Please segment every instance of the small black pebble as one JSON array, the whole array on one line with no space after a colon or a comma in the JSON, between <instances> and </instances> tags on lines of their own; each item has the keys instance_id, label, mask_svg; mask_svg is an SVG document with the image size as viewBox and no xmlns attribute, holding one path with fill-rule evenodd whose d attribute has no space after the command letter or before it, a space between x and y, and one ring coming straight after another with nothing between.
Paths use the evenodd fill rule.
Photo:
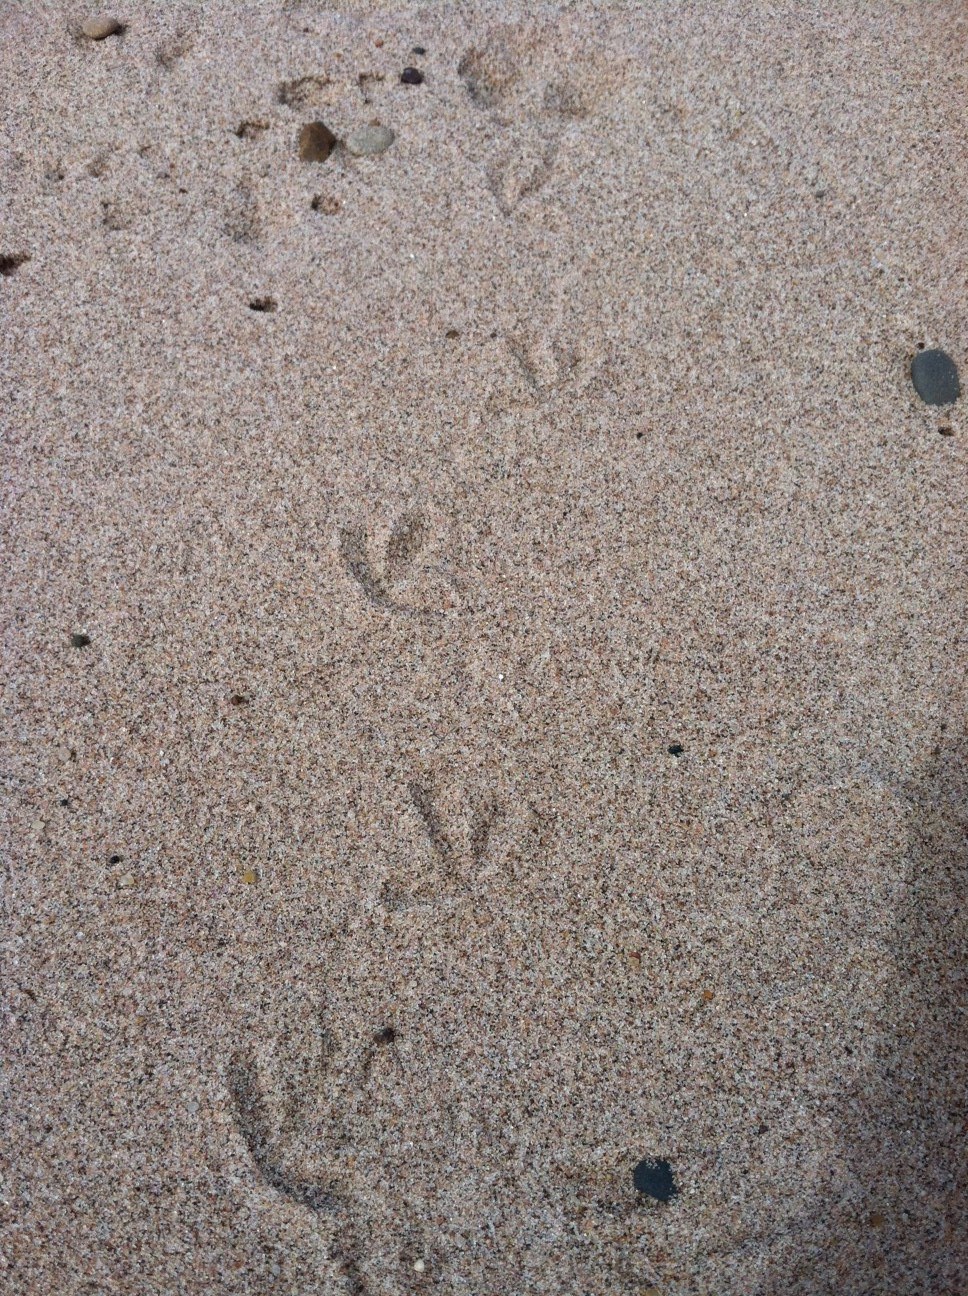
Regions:
<instances>
[{"instance_id":1,"label":"small black pebble","mask_svg":"<svg viewBox=\"0 0 968 1296\"><path fill-rule=\"evenodd\" d=\"M120 854L114 854L109 857L109 863L113 865L122 862L123 858Z\"/></svg>"},{"instance_id":2,"label":"small black pebble","mask_svg":"<svg viewBox=\"0 0 968 1296\"><path fill-rule=\"evenodd\" d=\"M276 310L276 301L270 297L254 298L249 303L250 309L257 312L272 312Z\"/></svg>"},{"instance_id":3,"label":"small black pebble","mask_svg":"<svg viewBox=\"0 0 968 1296\"><path fill-rule=\"evenodd\" d=\"M396 1038L396 1030L391 1026L387 1026L377 1032L374 1038L376 1043L383 1044L389 1044L395 1042Z\"/></svg>"},{"instance_id":4,"label":"small black pebble","mask_svg":"<svg viewBox=\"0 0 968 1296\"><path fill-rule=\"evenodd\" d=\"M684 753L684 747L680 744L673 744L668 747L668 753L676 757Z\"/></svg>"},{"instance_id":5,"label":"small black pebble","mask_svg":"<svg viewBox=\"0 0 968 1296\"><path fill-rule=\"evenodd\" d=\"M924 402L931 405L947 405L957 400L960 395L960 385L957 367L951 356L941 349L921 350L913 359L911 365L911 378L917 393Z\"/></svg>"},{"instance_id":6,"label":"small black pebble","mask_svg":"<svg viewBox=\"0 0 968 1296\"><path fill-rule=\"evenodd\" d=\"M414 67L408 67L403 70L400 79L401 83L409 85L418 85L423 83L424 79L423 73L418 69Z\"/></svg>"},{"instance_id":7,"label":"small black pebble","mask_svg":"<svg viewBox=\"0 0 968 1296\"><path fill-rule=\"evenodd\" d=\"M425 47L417 45L413 47L411 51L414 55L418 56L422 56L426 55L427 51Z\"/></svg>"},{"instance_id":8,"label":"small black pebble","mask_svg":"<svg viewBox=\"0 0 968 1296\"><path fill-rule=\"evenodd\" d=\"M82 648L90 645L91 641L90 637L86 634L74 632L71 636L71 643L74 648Z\"/></svg>"},{"instance_id":9,"label":"small black pebble","mask_svg":"<svg viewBox=\"0 0 968 1296\"><path fill-rule=\"evenodd\" d=\"M61 798L59 802L61 807L68 807L70 804L69 798Z\"/></svg>"},{"instance_id":10,"label":"small black pebble","mask_svg":"<svg viewBox=\"0 0 968 1296\"><path fill-rule=\"evenodd\" d=\"M640 1162L633 1171L633 1184L635 1189L662 1202L669 1202L678 1193L670 1163L663 1159L647 1159Z\"/></svg>"}]
</instances>

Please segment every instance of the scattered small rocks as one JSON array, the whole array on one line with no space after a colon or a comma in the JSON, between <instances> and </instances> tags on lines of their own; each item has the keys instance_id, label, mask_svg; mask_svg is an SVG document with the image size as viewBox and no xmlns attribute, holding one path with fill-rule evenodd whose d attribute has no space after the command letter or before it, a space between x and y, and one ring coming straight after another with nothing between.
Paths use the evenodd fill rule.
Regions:
<instances>
[{"instance_id":1,"label":"scattered small rocks","mask_svg":"<svg viewBox=\"0 0 968 1296\"><path fill-rule=\"evenodd\" d=\"M300 159L306 162L321 163L328 159L337 143L337 138L329 128L321 121L308 123L301 128L298 139L298 150Z\"/></svg>"},{"instance_id":2,"label":"scattered small rocks","mask_svg":"<svg viewBox=\"0 0 968 1296\"><path fill-rule=\"evenodd\" d=\"M940 406L954 403L959 397L961 393L958 371L954 361L948 353L939 349L921 350L914 358L911 365L911 378L917 394L927 404Z\"/></svg>"},{"instance_id":3,"label":"scattered small rocks","mask_svg":"<svg viewBox=\"0 0 968 1296\"><path fill-rule=\"evenodd\" d=\"M408 85L419 85L423 83L425 78L423 72L413 66L404 68L401 74L400 79L401 83Z\"/></svg>"},{"instance_id":4,"label":"scattered small rocks","mask_svg":"<svg viewBox=\"0 0 968 1296\"><path fill-rule=\"evenodd\" d=\"M75 632L71 634L70 640L73 647L79 649L90 645L91 641L90 637L83 633Z\"/></svg>"},{"instance_id":5,"label":"scattered small rocks","mask_svg":"<svg viewBox=\"0 0 968 1296\"><path fill-rule=\"evenodd\" d=\"M638 1163L633 1172L633 1185L636 1190L661 1202L668 1202L678 1193L670 1163L663 1159L645 1159Z\"/></svg>"},{"instance_id":6,"label":"scattered small rocks","mask_svg":"<svg viewBox=\"0 0 968 1296\"><path fill-rule=\"evenodd\" d=\"M388 127L380 125L368 125L351 132L345 142L347 151L354 156L372 156L384 153L393 143L396 137L394 132Z\"/></svg>"},{"instance_id":7,"label":"scattered small rocks","mask_svg":"<svg viewBox=\"0 0 968 1296\"><path fill-rule=\"evenodd\" d=\"M82 26L82 34L87 38L93 41L101 41L111 36L120 34L123 30L123 25L120 21L113 17L98 16L85 21Z\"/></svg>"}]
</instances>

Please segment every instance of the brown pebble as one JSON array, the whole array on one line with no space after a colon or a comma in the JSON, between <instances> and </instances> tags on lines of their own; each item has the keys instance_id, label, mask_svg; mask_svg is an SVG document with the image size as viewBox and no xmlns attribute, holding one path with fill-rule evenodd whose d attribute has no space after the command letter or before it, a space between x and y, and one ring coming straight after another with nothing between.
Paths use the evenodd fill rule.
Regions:
<instances>
[{"instance_id":1,"label":"brown pebble","mask_svg":"<svg viewBox=\"0 0 968 1296\"><path fill-rule=\"evenodd\" d=\"M120 34L123 29L121 22L112 17L97 17L86 20L81 28L84 36L91 40L98 41L103 40L113 35Z\"/></svg>"},{"instance_id":2,"label":"brown pebble","mask_svg":"<svg viewBox=\"0 0 968 1296\"><path fill-rule=\"evenodd\" d=\"M305 125L300 129L298 144L299 155L302 160L308 162L323 162L327 160L332 152L337 142L337 138L324 123L317 121Z\"/></svg>"}]
</instances>

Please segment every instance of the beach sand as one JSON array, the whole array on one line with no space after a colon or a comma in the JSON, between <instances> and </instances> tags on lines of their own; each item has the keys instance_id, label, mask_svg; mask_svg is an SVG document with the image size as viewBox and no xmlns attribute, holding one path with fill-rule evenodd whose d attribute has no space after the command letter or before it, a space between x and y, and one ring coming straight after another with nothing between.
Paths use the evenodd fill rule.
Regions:
<instances>
[{"instance_id":1,"label":"beach sand","mask_svg":"<svg viewBox=\"0 0 968 1296\"><path fill-rule=\"evenodd\" d=\"M7 5L0 16L4 687L0 1288L10 1296L150 1294L693 1296L968 1292L965 1220L965 884L968 820L966 649L968 431L964 402L933 408L917 398L909 368L919 347L945 349L968 378L968 9L959 2L336 6L145 2L107 11L124 29L95 41L80 30L98 11L61 3ZM634 1169L666 1161L677 1191L667 1202L635 1189ZM339 141L323 162L300 158L300 129L317 120ZM394 133L384 152L354 157L344 141L375 125Z\"/></svg>"}]
</instances>

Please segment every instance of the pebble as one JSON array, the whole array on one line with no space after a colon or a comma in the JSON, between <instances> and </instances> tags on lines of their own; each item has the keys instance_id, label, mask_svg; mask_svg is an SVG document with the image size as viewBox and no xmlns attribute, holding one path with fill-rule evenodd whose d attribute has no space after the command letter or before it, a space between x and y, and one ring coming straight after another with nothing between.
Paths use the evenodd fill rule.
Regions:
<instances>
[{"instance_id":1,"label":"pebble","mask_svg":"<svg viewBox=\"0 0 968 1296\"><path fill-rule=\"evenodd\" d=\"M337 138L324 123L317 121L304 125L300 131L298 141L298 150L300 159L307 162L324 162L329 158L337 142Z\"/></svg>"},{"instance_id":2,"label":"pebble","mask_svg":"<svg viewBox=\"0 0 968 1296\"><path fill-rule=\"evenodd\" d=\"M91 641L89 636L83 633L76 632L71 634L71 643L74 648L83 648L90 645Z\"/></svg>"},{"instance_id":3,"label":"pebble","mask_svg":"<svg viewBox=\"0 0 968 1296\"><path fill-rule=\"evenodd\" d=\"M112 17L95 17L85 21L82 27L82 34L90 40L99 41L120 33L123 29L121 22Z\"/></svg>"},{"instance_id":4,"label":"pebble","mask_svg":"<svg viewBox=\"0 0 968 1296\"><path fill-rule=\"evenodd\" d=\"M418 69L414 67L406 67L402 72L400 78L401 83L409 85L421 85L424 81L424 74Z\"/></svg>"},{"instance_id":5,"label":"pebble","mask_svg":"<svg viewBox=\"0 0 968 1296\"><path fill-rule=\"evenodd\" d=\"M668 1202L676 1195L677 1191L670 1162L663 1159L644 1159L633 1170L633 1184L636 1190L663 1202Z\"/></svg>"},{"instance_id":6,"label":"pebble","mask_svg":"<svg viewBox=\"0 0 968 1296\"><path fill-rule=\"evenodd\" d=\"M933 349L919 352L914 358L911 365L911 376L913 384L922 401L931 405L944 405L952 403L960 397L960 385L957 367L951 356L943 350Z\"/></svg>"},{"instance_id":7,"label":"pebble","mask_svg":"<svg viewBox=\"0 0 968 1296\"><path fill-rule=\"evenodd\" d=\"M348 152L355 156L369 156L381 154L387 150L395 140L395 133L389 128L385 126L364 126L352 132L346 139L346 147Z\"/></svg>"}]
</instances>

